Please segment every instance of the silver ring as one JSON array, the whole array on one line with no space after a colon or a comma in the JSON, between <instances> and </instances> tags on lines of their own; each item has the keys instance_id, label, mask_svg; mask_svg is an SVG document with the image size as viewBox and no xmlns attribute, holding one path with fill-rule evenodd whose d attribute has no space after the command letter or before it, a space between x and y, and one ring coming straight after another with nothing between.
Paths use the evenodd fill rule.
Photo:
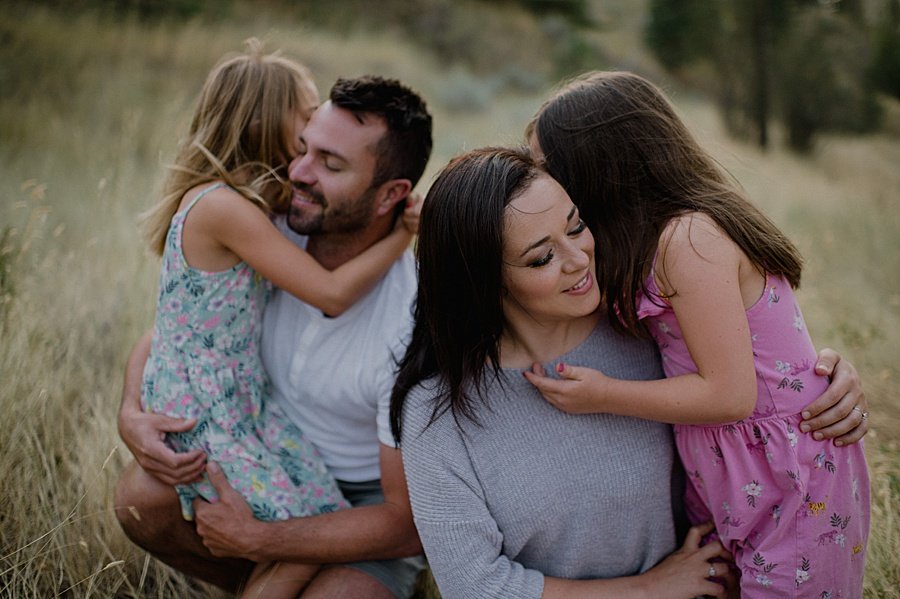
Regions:
<instances>
[{"instance_id":1,"label":"silver ring","mask_svg":"<svg viewBox=\"0 0 900 599\"><path fill-rule=\"evenodd\" d=\"M708 577L715 577L716 575L716 570L714 565L710 565L708 572Z\"/></svg>"},{"instance_id":2,"label":"silver ring","mask_svg":"<svg viewBox=\"0 0 900 599\"><path fill-rule=\"evenodd\" d=\"M852 410L860 413L862 420L866 420L869 416L869 412L861 410L858 406L855 406Z\"/></svg>"}]
</instances>

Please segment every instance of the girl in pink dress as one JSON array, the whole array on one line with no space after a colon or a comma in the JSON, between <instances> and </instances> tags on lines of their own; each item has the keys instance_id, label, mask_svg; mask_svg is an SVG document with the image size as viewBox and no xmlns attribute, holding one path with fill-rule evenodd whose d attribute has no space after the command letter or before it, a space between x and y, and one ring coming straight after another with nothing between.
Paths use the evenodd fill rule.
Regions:
<instances>
[{"instance_id":1,"label":"girl in pink dress","mask_svg":"<svg viewBox=\"0 0 900 599\"><path fill-rule=\"evenodd\" d=\"M660 348L667 379L646 382L615 380L595 370L561 363L556 380L545 376L538 366L526 375L552 404L571 413L604 412L675 423L676 444L688 475L687 510L693 523L713 521L720 539L736 558L742 597L806 597L813 598L861 597L869 517L869 481L862 443L847 445L820 440L800 432L801 410L828 385L813 369L817 357L793 292L800 282L801 258L795 246L745 196L693 139L661 92L646 80L628 73L593 73L571 84L566 92L581 101L577 118L601 171L595 174L603 189L590 206L581 206L583 219L597 223L597 276L612 322L627 333L652 336ZM551 125L536 123L529 128L532 150L550 164L556 147ZM546 104L536 122L548 113ZM868 414L855 407L862 419Z\"/></svg>"}]
</instances>

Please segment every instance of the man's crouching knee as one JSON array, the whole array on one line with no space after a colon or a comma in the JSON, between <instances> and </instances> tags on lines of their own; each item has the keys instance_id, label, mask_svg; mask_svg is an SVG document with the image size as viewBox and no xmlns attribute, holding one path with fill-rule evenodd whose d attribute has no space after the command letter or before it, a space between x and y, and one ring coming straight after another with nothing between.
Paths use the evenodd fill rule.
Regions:
<instances>
[{"instance_id":1,"label":"man's crouching knee","mask_svg":"<svg viewBox=\"0 0 900 599\"><path fill-rule=\"evenodd\" d=\"M181 516L177 495L173 487L164 484L145 472L136 462L132 462L122 473L116 485L114 497L114 511L121 527L129 539L136 544L151 552L165 547L166 539L171 537L173 526L181 526L185 524Z\"/></svg>"}]
</instances>

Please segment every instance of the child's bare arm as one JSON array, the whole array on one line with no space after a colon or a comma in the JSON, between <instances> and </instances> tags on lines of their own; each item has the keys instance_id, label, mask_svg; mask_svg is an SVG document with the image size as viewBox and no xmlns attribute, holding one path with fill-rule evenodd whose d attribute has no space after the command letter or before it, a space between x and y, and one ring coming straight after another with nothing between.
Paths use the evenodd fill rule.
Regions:
<instances>
[{"instance_id":1,"label":"child's bare arm","mask_svg":"<svg viewBox=\"0 0 900 599\"><path fill-rule=\"evenodd\" d=\"M403 226L398 224L391 233L358 256L332 271L325 268L307 253L283 236L260 210L240 196L233 194L224 206L209 214L208 230L214 238L255 269L258 273L289 293L333 316L338 316L369 291L411 243L411 233Z\"/></svg>"},{"instance_id":2,"label":"child's bare arm","mask_svg":"<svg viewBox=\"0 0 900 599\"><path fill-rule=\"evenodd\" d=\"M558 381L526 372L526 377L559 409L578 413L603 412L640 417L671 423L698 424L734 421L745 417L751 413L756 401L756 384L749 330L739 284L737 280L742 253L733 242L712 224L694 221L674 228L663 246L658 263L664 281L677 291L670 300L698 373L654 381L626 381L607 377L593 369L565 365L559 373L562 377Z\"/></svg>"}]
</instances>

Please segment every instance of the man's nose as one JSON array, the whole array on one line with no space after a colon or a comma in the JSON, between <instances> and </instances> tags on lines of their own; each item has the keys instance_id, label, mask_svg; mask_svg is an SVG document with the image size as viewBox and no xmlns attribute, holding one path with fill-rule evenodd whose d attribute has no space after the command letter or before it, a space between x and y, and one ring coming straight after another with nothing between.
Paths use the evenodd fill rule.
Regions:
<instances>
[{"instance_id":1,"label":"man's nose","mask_svg":"<svg viewBox=\"0 0 900 599\"><path fill-rule=\"evenodd\" d=\"M312 185L315 181L310 166L311 162L309 153L305 154L298 154L291 162L289 166L289 177L292 182L299 182Z\"/></svg>"}]
</instances>

